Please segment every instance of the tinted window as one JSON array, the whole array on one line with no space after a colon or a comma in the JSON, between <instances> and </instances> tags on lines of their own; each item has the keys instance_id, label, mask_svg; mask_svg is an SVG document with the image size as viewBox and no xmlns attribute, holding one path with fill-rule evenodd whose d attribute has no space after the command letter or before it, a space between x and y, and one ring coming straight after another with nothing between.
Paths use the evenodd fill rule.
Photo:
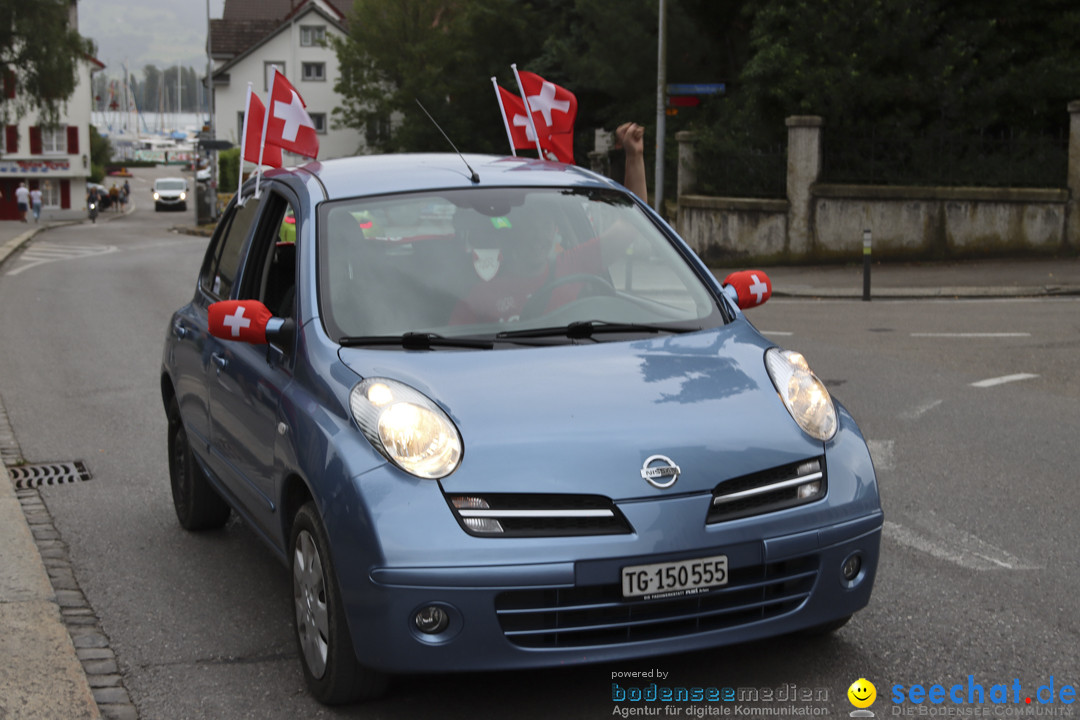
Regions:
<instances>
[{"instance_id":1,"label":"tinted window","mask_svg":"<svg viewBox=\"0 0 1080 720\"><path fill-rule=\"evenodd\" d=\"M320 226L320 301L331 336L399 335L408 332L435 333L446 336L488 334L506 330L554 326L583 321L650 324L670 323L696 327L724 322L709 291L663 231L625 194L617 191L540 188L507 188L447 191L368 198L323 205Z\"/></svg>"},{"instance_id":2,"label":"tinted window","mask_svg":"<svg viewBox=\"0 0 1080 720\"><path fill-rule=\"evenodd\" d=\"M229 298L238 273L241 255L246 240L258 213L260 201L254 198L248 198L242 207L233 206L231 214L224 218L212 249L211 259L207 264L201 283L204 290L221 299Z\"/></svg>"}]
</instances>

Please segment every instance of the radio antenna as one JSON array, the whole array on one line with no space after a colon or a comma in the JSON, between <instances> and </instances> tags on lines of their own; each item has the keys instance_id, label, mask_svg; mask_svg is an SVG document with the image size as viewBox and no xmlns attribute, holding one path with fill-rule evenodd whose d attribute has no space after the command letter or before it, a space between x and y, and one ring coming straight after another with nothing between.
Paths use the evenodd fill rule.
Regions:
<instances>
[{"instance_id":1,"label":"radio antenna","mask_svg":"<svg viewBox=\"0 0 1080 720\"><path fill-rule=\"evenodd\" d=\"M470 178L471 182L476 183L480 182L479 176L468 163L462 154L435 120L422 104L418 98L415 98L417 104L423 111L443 136L453 149L459 156L470 172Z\"/></svg>"}]
</instances>

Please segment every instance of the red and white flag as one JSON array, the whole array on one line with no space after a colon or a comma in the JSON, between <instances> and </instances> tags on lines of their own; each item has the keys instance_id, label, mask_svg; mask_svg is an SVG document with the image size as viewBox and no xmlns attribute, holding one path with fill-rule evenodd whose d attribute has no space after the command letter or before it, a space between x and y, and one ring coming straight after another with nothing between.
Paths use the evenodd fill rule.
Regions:
<instances>
[{"instance_id":1,"label":"red and white flag","mask_svg":"<svg viewBox=\"0 0 1080 720\"><path fill-rule=\"evenodd\" d=\"M316 129L303 100L279 69L275 68L269 99L269 105L266 123L266 143L309 158L317 158L319 145Z\"/></svg>"},{"instance_id":2,"label":"red and white flag","mask_svg":"<svg viewBox=\"0 0 1080 720\"><path fill-rule=\"evenodd\" d=\"M242 160L258 164L260 160L260 147L262 143L262 132L265 109L263 103L253 91L251 83L248 83L243 126L243 138L242 143L243 153ZM282 167L282 158L280 149L276 145L262 149L262 164L271 167Z\"/></svg>"},{"instance_id":3,"label":"red and white flag","mask_svg":"<svg viewBox=\"0 0 1080 720\"><path fill-rule=\"evenodd\" d=\"M492 79L501 107L504 124L506 128L512 154L516 155L515 149L527 149L535 147L536 142L527 118L524 104L520 97L511 93L498 85L493 77Z\"/></svg>"},{"instance_id":4,"label":"red and white flag","mask_svg":"<svg viewBox=\"0 0 1080 720\"><path fill-rule=\"evenodd\" d=\"M518 74L524 95L532 110L534 122L541 137L547 134L555 134L572 133L577 113L577 103L576 96L568 90L546 80L540 76L526 71L519 71Z\"/></svg>"},{"instance_id":5,"label":"red and white flag","mask_svg":"<svg viewBox=\"0 0 1080 720\"><path fill-rule=\"evenodd\" d=\"M568 90L548 81L536 74L524 71L518 71L516 65L512 65L522 95L529 108L531 117L527 118L538 139L538 148L544 158L573 164L573 133L577 110L576 96Z\"/></svg>"}]
</instances>

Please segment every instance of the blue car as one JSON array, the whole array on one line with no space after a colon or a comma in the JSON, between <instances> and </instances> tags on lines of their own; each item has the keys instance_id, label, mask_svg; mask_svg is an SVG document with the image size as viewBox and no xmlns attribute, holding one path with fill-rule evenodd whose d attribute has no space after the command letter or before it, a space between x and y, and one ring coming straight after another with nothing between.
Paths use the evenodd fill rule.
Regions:
<instances>
[{"instance_id":1,"label":"blue car","mask_svg":"<svg viewBox=\"0 0 1080 720\"><path fill-rule=\"evenodd\" d=\"M349 158L271 172L226 209L207 250L192 299L168 323L161 375L172 491L179 524L191 531L221 527L235 511L288 567L293 578L296 635L308 688L321 703L334 704L377 696L393 674L526 668L625 660L715 647L794 632L835 630L870 601L883 520L871 454L855 422L811 371L803 357L764 338L742 313L771 293L766 273L745 270L720 283L666 223L624 187L582 168L523 158L408 154Z\"/></svg>"}]
</instances>

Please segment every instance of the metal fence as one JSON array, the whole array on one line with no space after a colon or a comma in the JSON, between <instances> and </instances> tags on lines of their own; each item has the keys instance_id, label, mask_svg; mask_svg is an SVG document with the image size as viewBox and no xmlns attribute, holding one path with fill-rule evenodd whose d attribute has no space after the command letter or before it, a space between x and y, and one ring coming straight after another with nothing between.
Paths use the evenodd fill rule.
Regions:
<instances>
[{"instance_id":1,"label":"metal fence","mask_svg":"<svg viewBox=\"0 0 1080 720\"><path fill-rule=\"evenodd\" d=\"M786 198L787 150L783 145L770 148L737 152L722 152L709 157L702 153L697 159L698 190L701 194L722 197L768 198Z\"/></svg>"},{"instance_id":2,"label":"metal fence","mask_svg":"<svg viewBox=\"0 0 1080 720\"><path fill-rule=\"evenodd\" d=\"M823 164L821 182L833 183L892 185L1006 187L1063 187L1067 186L1068 136L1064 131L1059 135L1032 135L1013 132L955 133L937 132L913 138L901 137L887 131L854 132L844 128L825 126L823 136Z\"/></svg>"}]
</instances>

